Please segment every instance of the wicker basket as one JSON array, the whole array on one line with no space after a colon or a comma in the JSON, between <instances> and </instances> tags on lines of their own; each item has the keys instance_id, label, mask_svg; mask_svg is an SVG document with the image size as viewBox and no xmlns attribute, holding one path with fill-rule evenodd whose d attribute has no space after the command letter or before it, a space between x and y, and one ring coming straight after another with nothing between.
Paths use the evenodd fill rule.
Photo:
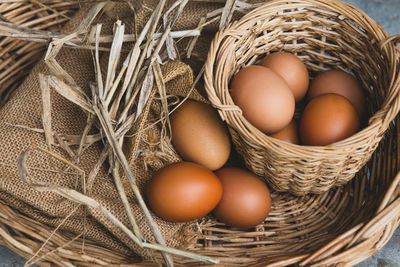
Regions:
<instances>
[{"instance_id":1,"label":"wicker basket","mask_svg":"<svg viewBox=\"0 0 400 267\"><path fill-rule=\"evenodd\" d=\"M370 256L384 246L400 223L400 174L396 175L400 170L400 118L397 116L394 123L390 123L387 133L373 155L371 159L352 181L342 188L337 188L320 195L310 195L303 197L296 197L290 194L274 193L273 197L274 201L270 215L264 223L255 228L244 231L227 227L210 218L204 220L199 226L201 233L198 238L198 242L187 250L194 252L219 258L227 266L286 266L290 265L311 266L350 266L359 262ZM154 262L145 262L127 255L122 255L82 237L77 237L68 232L58 231L54 233L54 227L43 224L9 207L6 203L0 202L0 242L25 258L38 257L40 266L132 266L136 263L141 266L153 266ZM200 262L174 257L177 266L199 266ZM8 79L14 79L15 87L21 82L21 77L11 76ZM21 65L17 57L9 67ZM35 58L40 58L40 50L36 50ZM8 3L10 12L17 8ZM2 55L2 61L13 54ZM74 10L75 6L70 5L70 10ZM399 41L398 37L389 41ZM45 242L44 248L38 252Z\"/></svg>"},{"instance_id":2,"label":"wicker basket","mask_svg":"<svg viewBox=\"0 0 400 267\"><path fill-rule=\"evenodd\" d=\"M62 26L78 8L79 3L59 0L50 0L43 6L27 1L28 2L19 1L15 3L0 3L0 9L1 21L8 22L24 27L40 30L46 30L59 32L62 28ZM16 40L9 37L2 37L0 43L1 50L0 53L0 107L6 101L15 88L19 86L20 82L27 74L33 65L39 60L47 45L46 44L34 43L21 40Z\"/></svg>"},{"instance_id":3,"label":"wicker basket","mask_svg":"<svg viewBox=\"0 0 400 267\"><path fill-rule=\"evenodd\" d=\"M382 248L389 240L400 223L400 173L396 176L400 166L400 118L397 118L395 125L391 125L388 133L375 152L371 160L351 182L341 189L335 189L328 193L316 196L298 197L288 194L273 194L273 209L265 222L256 228L245 231L229 228L215 221L211 218L200 225L201 233L197 243L187 250L198 253L219 258L224 266L290 266L298 264L300 266L351 266L362 261ZM46 266L53 264L59 266L131 266L140 260L126 255L122 255L81 237L77 238L70 233L57 231L47 243L44 249L37 255L41 260L39 265ZM55 229L11 209L6 203L0 203L0 232L1 242L17 253L26 258L32 258ZM173 257L177 266L200 266L200 262ZM138 266L154 266L153 262L141 262Z\"/></svg>"},{"instance_id":4,"label":"wicker basket","mask_svg":"<svg viewBox=\"0 0 400 267\"><path fill-rule=\"evenodd\" d=\"M210 101L218 109L221 116L228 124L235 146L246 162L247 167L257 174L265 178L273 188L279 191L288 191L297 195L325 192L334 186L346 184L361 168L367 162L377 146L388 126L398 112L400 105L399 89L400 85L399 58L393 43L379 44L389 36L378 24L357 8L346 3L334 0L277 0L270 2L248 14L240 20L230 25L216 35L210 49L205 68L205 85ZM229 81L240 68L255 63L267 53L275 51L285 51L297 54L305 63L313 76L318 72L329 69L340 69L353 73L361 81L367 97L368 113L372 114L367 127L351 137L328 146L303 146L287 143L268 136L257 129L244 118L239 107L235 106L229 92Z\"/></svg>"}]
</instances>

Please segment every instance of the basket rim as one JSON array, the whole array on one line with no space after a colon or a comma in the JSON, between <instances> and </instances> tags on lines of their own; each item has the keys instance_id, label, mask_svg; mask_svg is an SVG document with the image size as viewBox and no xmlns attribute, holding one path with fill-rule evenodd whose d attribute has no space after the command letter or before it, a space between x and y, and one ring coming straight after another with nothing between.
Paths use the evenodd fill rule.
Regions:
<instances>
[{"instance_id":1,"label":"basket rim","mask_svg":"<svg viewBox=\"0 0 400 267\"><path fill-rule=\"evenodd\" d=\"M367 139L376 138L382 138L384 133L392 120L396 117L400 108L400 69L399 63L400 52L392 42L384 42L392 37L375 21L371 18L363 11L357 7L349 3L338 0L272 0L248 13L239 20L229 24L219 31L215 36L211 44L209 52L206 61L204 75L204 83L207 94L213 107L217 109L220 116L234 130L242 134L245 133L251 136L251 140L263 147L267 145L277 152L284 150L289 156L312 158L316 156L326 156L330 154L335 154L339 150L349 150L351 151L365 143L363 135L367 136ZM376 33L377 43L383 44L380 49L386 50L388 54L394 55L392 59L397 63L393 68L392 79L388 91L394 91L393 97L386 97L385 101L381 106L379 110L374 113L368 121L368 125L353 135L347 138L325 146L312 146L292 144L269 136L258 129L254 126L243 116L239 107L235 105L229 93L223 96L218 96L214 84L214 68L219 50L227 37L237 35L237 29L244 29L249 30L247 24L257 20L262 12L268 9L274 10L276 15L281 10L291 8L290 4L294 4L294 7L302 7L306 6L311 8L322 7L337 14L339 13L354 20L364 21L367 24L375 26L380 36L379 40ZM367 135L368 131L374 131L376 136ZM240 122L245 130L239 128L237 122ZM236 126L231 122L235 120ZM309 155L304 155L305 151Z\"/></svg>"}]
</instances>

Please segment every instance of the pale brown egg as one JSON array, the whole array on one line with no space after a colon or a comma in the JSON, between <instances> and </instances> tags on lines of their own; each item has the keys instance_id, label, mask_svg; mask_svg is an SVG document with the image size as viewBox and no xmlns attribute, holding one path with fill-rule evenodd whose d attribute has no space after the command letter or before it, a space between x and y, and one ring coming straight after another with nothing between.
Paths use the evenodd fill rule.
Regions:
<instances>
[{"instance_id":1,"label":"pale brown egg","mask_svg":"<svg viewBox=\"0 0 400 267\"><path fill-rule=\"evenodd\" d=\"M230 93L235 104L241 108L244 117L254 126L265 133L273 133L279 131L289 124L293 117L295 109L295 100L293 94L284 80L270 69L262 66L254 65L242 69L235 75L232 81Z\"/></svg>"},{"instance_id":2,"label":"pale brown egg","mask_svg":"<svg viewBox=\"0 0 400 267\"><path fill-rule=\"evenodd\" d=\"M365 100L364 94L362 88L360 84L355 77L348 73L341 70L328 70L317 75L311 82L307 97L309 101L310 100L318 96L329 93L333 93L341 95L345 97L353 104L356 109L360 119L364 120L366 115Z\"/></svg>"},{"instance_id":3,"label":"pale brown egg","mask_svg":"<svg viewBox=\"0 0 400 267\"><path fill-rule=\"evenodd\" d=\"M296 121L293 119L290 123L290 124L280 131L276 133L270 135L270 136L280 140L285 141L289 143L295 144L299 144L298 126Z\"/></svg>"},{"instance_id":4,"label":"pale brown egg","mask_svg":"<svg viewBox=\"0 0 400 267\"><path fill-rule=\"evenodd\" d=\"M191 161L202 165L212 170L220 169L225 163L230 155L231 145L228 132L226 128L215 109L204 103L190 100L186 100L183 104L172 113L170 118L172 134L172 143L179 154L187 161Z\"/></svg>"},{"instance_id":5,"label":"pale brown egg","mask_svg":"<svg viewBox=\"0 0 400 267\"><path fill-rule=\"evenodd\" d=\"M267 67L279 75L285 80L292 92L297 103L306 95L308 89L309 83L309 76L307 68L303 62L295 55L290 53L284 52L277 52L269 54L260 61L260 65Z\"/></svg>"},{"instance_id":6,"label":"pale brown egg","mask_svg":"<svg viewBox=\"0 0 400 267\"><path fill-rule=\"evenodd\" d=\"M247 170L236 168L223 168L215 172L222 183L223 189L222 199L221 200L213 212L216 218L227 225L240 228L248 228L253 227L263 222L268 215L271 207L271 198L269 189L263 181L255 175Z\"/></svg>"},{"instance_id":7,"label":"pale brown egg","mask_svg":"<svg viewBox=\"0 0 400 267\"><path fill-rule=\"evenodd\" d=\"M160 217L168 221L175 222L186 222L201 218L213 210L219 202L222 196L222 184L216 175L211 171L204 167L194 163L188 162L179 162L167 166L159 170L153 177L147 186L146 191L146 198L149 205L150 209Z\"/></svg>"},{"instance_id":8,"label":"pale brown egg","mask_svg":"<svg viewBox=\"0 0 400 267\"><path fill-rule=\"evenodd\" d=\"M356 133L359 128L359 120L358 115L354 107L348 99L338 94L326 94L314 98L308 103L301 117L300 126L300 135L303 145L322 146L327 145L344 139Z\"/></svg>"}]
</instances>

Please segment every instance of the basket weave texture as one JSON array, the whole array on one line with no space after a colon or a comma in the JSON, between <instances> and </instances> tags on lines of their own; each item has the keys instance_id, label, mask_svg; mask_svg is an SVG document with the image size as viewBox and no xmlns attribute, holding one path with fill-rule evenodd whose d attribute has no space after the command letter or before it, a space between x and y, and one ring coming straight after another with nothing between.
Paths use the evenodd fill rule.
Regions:
<instances>
[{"instance_id":1,"label":"basket weave texture","mask_svg":"<svg viewBox=\"0 0 400 267\"><path fill-rule=\"evenodd\" d=\"M219 258L224 266L291 266L295 264L302 266L352 266L374 254L388 242L400 223L400 174L396 175L400 168L400 143L398 137L400 133L400 119L397 117L395 125L390 126L388 133L375 152L372 159L352 181L342 189L336 189L318 196L296 197L289 194L273 194L273 209L265 222L256 228L245 231L229 228L211 219L200 224L202 234L195 245L187 250ZM89 240L80 238L63 231L57 231L47 243L43 251L39 255L43 257L40 263L43 267L52 264L62 266L122 266L154 266L153 262L142 262L138 265L133 264L139 260L109 249ZM31 258L54 231L54 227L48 226L15 211L0 201L0 232L1 242L24 258ZM173 258L177 266L199 266L201 263L179 258ZM366 177L370 171L370 178Z\"/></svg>"},{"instance_id":2,"label":"basket weave texture","mask_svg":"<svg viewBox=\"0 0 400 267\"><path fill-rule=\"evenodd\" d=\"M64 23L68 21L70 17L78 8L78 3L58 0L47 1L46 6L41 6L37 4L29 2L3 3L0 4L0 14L3 21L25 27L38 30L46 30L60 32ZM1 50L0 53L0 107L8 100L10 93L19 86L20 82L27 74L32 67L40 58L46 47L46 44L43 44L14 39L9 37L2 37L0 43Z\"/></svg>"},{"instance_id":3,"label":"basket weave texture","mask_svg":"<svg viewBox=\"0 0 400 267\"><path fill-rule=\"evenodd\" d=\"M396 175L400 170L400 120L397 116L393 123L389 123L387 132L369 161L346 186L318 195L309 195L298 197L285 193L273 193L273 206L269 217L261 224L255 228L244 231L239 229L230 228L216 221L212 217L206 218L198 224L200 232L197 242L185 249L193 252L218 258L226 266L286 266L296 264L303 266L328 266L332 265L349 266L360 262L380 249L390 238L400 222L400 175ZM132 266L141 259L117 252L81 236L77 236L67 231L54 231L54 227L40 222L9 207L7 202L0 202L0 241L25 258L30 258L34 255L40 257L42 266L126 266ZM177 266L197 266L201 263L191 260L173 257ZM139 264L141 266L154 266L153 262L146 261ZM44 243L47 244L37 253Z\"/></svg>"},{"instance_id":4,"label":"basket weave texture","mask_svg":"<svg viewBox=\"0 0 400 267\"><path fill-rule=\"evenodd\" d=\"M233 23L217 34L211 45L205 68L205 86L209 99L229 126L234 144L246 162L247 167L257 174L265 178L274 189L280 191L288 191L297 195L326 192L332 187L347 184L370 158L390 123L398 113L400 105L400 91L399 58L395 46L391 43L381 46L382 41L388 38L388 34L378 24L357 8L340 1L303 0L277 1L270 2L248 14L239 21ZM341 69L355 75L360 81L365 91L368 112L371 116L366 127L349 138L327 146L303 146L287 143L268 136L257 129L244 118L240 109L234 103L229 93L229 82L233 75L243 67L255 63L266 54L278 51L284 51L295 53L303 60L312 76L321 71L331 69Z\"/></svg>"}]
</instances>

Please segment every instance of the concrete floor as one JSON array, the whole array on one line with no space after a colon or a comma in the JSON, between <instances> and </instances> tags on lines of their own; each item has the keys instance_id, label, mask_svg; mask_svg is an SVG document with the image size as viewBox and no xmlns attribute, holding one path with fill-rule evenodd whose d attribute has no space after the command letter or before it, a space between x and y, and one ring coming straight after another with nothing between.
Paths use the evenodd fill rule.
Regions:
<instances>
[{"instance_id":1,"label":"concrete floor","mask_svg":"<svg viewBox=\"0 0 400 267\"><path fill-rule=\"evenodd\" d=\"M346 0L346 1L355 5L362 9L385 28L392 35L400 33L400 0ZM358 267L369 267L373 266L386 267L400 267L400 227L386 246L377 253L357 266ZM15 254L7 248L0 246L0 267L18 267L24 265L25 260Z\"/></svg>"}]
</instances>

